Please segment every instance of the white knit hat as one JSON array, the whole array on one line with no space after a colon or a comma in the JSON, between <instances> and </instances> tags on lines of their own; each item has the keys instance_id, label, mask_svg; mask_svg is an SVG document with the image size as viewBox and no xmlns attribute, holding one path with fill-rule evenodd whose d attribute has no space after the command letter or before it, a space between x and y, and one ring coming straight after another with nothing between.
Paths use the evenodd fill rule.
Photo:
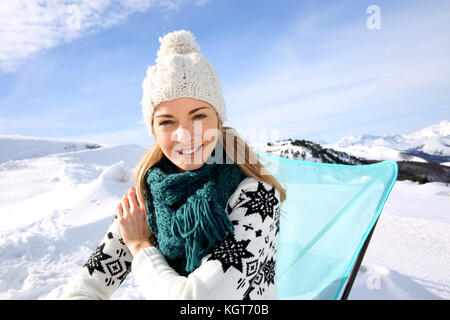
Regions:
<instances>
[{"instance_id":1,"label":"white knit hat","mask_svg":"<svg viewBox=\"0 0 450 320\"><path fill-rule=\"evenodd\" d=\"M213 66L200 52L200 48L191 32L184 30L170 32L162 38L158 38L161 45L157 54L156 65L147 67L146 77L143 82L143 95L141 103L142 104L144 121L150 134L152 134L152 121L154 110L160 103L178 98L194 98L211 104L216 110L223 124L226 120L226 108L219 80Z\"/></svg>"}]
</instances>

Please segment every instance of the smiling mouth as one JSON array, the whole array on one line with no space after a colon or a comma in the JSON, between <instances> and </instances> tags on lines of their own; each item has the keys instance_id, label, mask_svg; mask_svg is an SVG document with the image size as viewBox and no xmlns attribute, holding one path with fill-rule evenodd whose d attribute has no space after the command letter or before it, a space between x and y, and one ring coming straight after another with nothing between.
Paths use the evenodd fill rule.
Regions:
<instances>
[{"instance_id":1,"label":"smiling mouth","mask_svg":"<svg viewBox=\"0 0 450 320\"><path fill-rule=\"evenodd\" d=\"M186 150L176 150L179 155L183 155L188 156L192 155L198 151L202 148L204 144L201 145L194 149Z\"/></svg>"}]
</instances>

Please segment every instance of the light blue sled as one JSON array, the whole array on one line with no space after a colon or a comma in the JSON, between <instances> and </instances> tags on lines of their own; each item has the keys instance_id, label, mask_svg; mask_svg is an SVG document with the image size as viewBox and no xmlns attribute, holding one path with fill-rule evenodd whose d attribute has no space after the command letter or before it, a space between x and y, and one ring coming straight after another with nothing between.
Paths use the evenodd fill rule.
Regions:
<instances>
[{"instance_id":1,"label":"light blue sled","mask_svg":"<svg viewBox=\"0 0 450 320\"><path fill-rule=\"evenodd\" d=\"M281 207L280 238L276 263L276 279L279 299L342 299L346 286L345 298L347 297L366 247L379 216L397 178L398 167L396 162L390 160L368 165L343 165L308 162L269 155L257 152L260 160L265 166L287 190L287 199ZM350 286L347 285L351 271Z\"/></svg>"}]
</instances>

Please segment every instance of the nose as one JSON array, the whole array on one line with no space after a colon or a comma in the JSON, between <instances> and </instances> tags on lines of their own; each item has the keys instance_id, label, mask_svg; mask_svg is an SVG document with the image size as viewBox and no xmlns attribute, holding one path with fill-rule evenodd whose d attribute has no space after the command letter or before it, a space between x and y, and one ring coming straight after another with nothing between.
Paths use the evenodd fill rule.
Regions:
<instances>
[{"instance_id":1,"label":"nose","mask_svg":"<svg viewBox=\"0 0 450 320\"><path fill-rule=\"evenodd\" d=\"M189 145L192 137L190 130L189 131L186 127L180 126L172 133L172 140L186 145Z\"/></svg>"},{"instance_id":2,"label":"nose","mask_svg":"<svg viewBox=\"0 0 450 320\"><path fill-rule=\"evenodd\" d=\"M193 128L191 127L193 126L185 125L186 126L181 125L172 133L172 137L173 141L176 141L186 146L191 146L193 139L195 145L201 142L202 140L202 126L201 122L197 123L194 123Z\"/></svg>"}]
</instances>

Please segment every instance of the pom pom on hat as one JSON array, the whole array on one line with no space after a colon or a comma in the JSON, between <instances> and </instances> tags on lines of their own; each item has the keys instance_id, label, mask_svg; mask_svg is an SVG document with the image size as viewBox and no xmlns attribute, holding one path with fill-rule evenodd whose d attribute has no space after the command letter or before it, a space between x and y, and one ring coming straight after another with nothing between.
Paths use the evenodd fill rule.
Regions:
<instances>
[{"instance_id":1,"label":"pom pom on hat","mask_svg":"<svg viewBox=\"0 0 450 320\"><path fill-rule=\"evenodd\" d=\"M191 32L184 30L176 31L167 34L163 38L159 37L159 41L161 44L160 48L157 54L158 58L164 56L172 54L189 54L193 52L200 53L200 49L199 45L195 42L195 36Z\"/></svg>"}]
</instances>

